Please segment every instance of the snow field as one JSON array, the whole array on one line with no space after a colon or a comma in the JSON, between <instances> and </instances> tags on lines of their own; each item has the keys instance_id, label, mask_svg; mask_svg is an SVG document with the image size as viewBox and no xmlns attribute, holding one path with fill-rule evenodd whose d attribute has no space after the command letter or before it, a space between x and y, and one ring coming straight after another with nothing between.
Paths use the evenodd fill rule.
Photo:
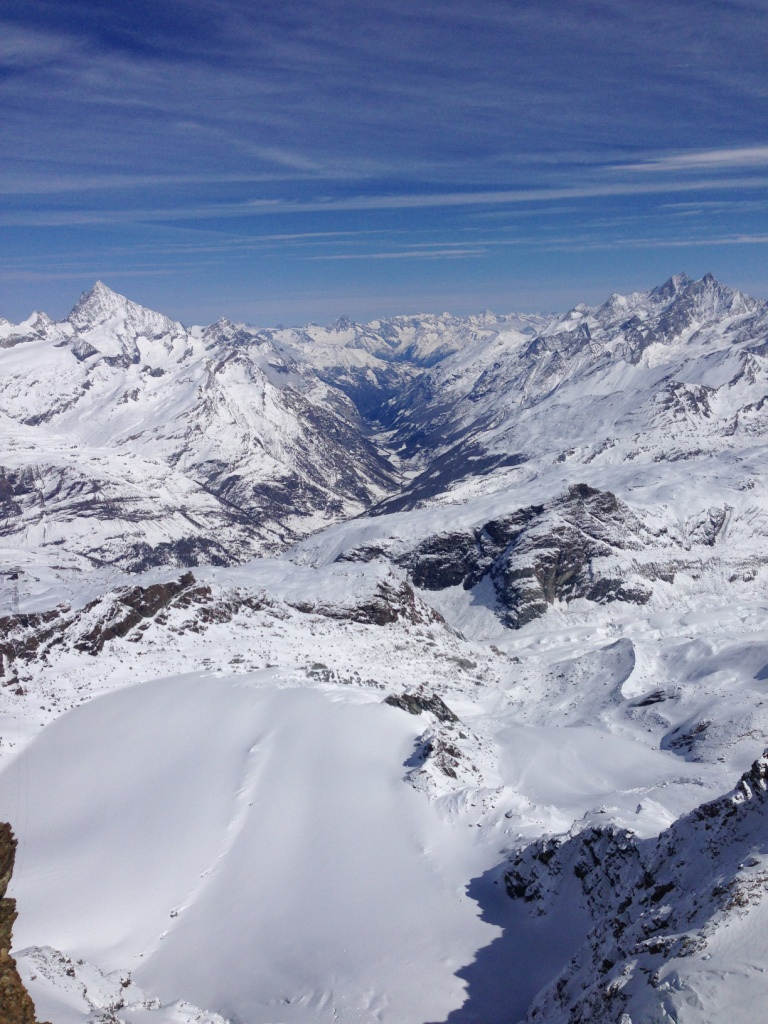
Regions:
<instances>
[{"instance_id":1,"label":"snow field","mask_svg":"<svg viewBox=\"0 0 768 1024\"><path fill-rule=\"evenodd\" d=\"M487 864L491 851L462 843L464 836L423 797L402 783L403 768L419 729L418 719L359 694L270 687L241 678L207 679L193 675L130 687L94 700L53 722L22 754L28 811L14 892L25 909L16 929L17 947L48 944L109 970L130 969L140 986L165 1000L183 997L234 1018L253 1022L382 1019L393 1023L440 1017L462 1002L462 986L452 972L494 936L494 929L479 922L475 903L460 893L466 880ZM19 776L8 767L0 778L0 814L12 805Z\"/></svg>"}]
</instances>

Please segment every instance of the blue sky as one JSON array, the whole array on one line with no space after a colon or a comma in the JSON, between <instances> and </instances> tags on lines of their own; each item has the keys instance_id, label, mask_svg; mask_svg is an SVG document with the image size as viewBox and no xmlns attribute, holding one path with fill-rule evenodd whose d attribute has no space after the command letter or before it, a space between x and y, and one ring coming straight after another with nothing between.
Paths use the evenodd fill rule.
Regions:
<instances>
[{"instance_id":1,"label":"blue sky","mask_svg":"<svg viewBox=\"0 0 768 1024\"><path fill-rule=\"evenodd\" d=\"M761 297L768 297L768 0L376 0L5 0L0 17L1 181L0 315L19 320L37 307L61 317L95 279L189 323L229 317L263 325L426 311L551 310L657 284L680 269L696 277L706 272Z\"/></svg>"}]
</instances>

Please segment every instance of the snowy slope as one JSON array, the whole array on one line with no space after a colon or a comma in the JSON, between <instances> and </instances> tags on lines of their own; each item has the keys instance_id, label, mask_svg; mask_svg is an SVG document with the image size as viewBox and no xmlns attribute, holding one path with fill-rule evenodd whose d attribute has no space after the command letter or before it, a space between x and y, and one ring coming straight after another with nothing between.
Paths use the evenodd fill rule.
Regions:
<instances>
[{"instance_id":1,"label":"snowy slope","mask_svg":"<svg viewBox=\"0 0 768 1024\"><path fill-rule=\"evenodd\" d=\"M396 1021L442 1014L456 1002L459 986L444 958L468 953L492 931L476 921L471 902L454 898L463 876L451 863L452 830L432 808L424 811L418 794L401 786L401 768L419 728L412 717L373 700L271 685L268 675L236 680L187 677L134 687L92 702L49 728L26 754L31 813L26 832L39 858L30 854L24 869L35 898L26 898L25 923L16 929L19 945L47 941L109 968L128 967L140 985L167 1000L181 991L195 1003L247 1020L354 1020L383 1011ZM61 844L55 870L45 848L53 841ZM433 984L425 985L424 964L433 962ZM74 743L85 755L74 764L69 756ZM49 773L56 766L57 785L51 788ZM458 950L452 935L464 934Z\"/></svg>"},{"instance_id":2,"label":"snowy slope","mask_svg":"<svg viewBox=\"0 0 768 1024\"><path fill-rule=\"evenodd\" d=\"M114 560L132 569L155 563L192 564L213 560L236 562L254 553L275 550L330 519L358 512L395 485L391 467L364 435L356 410L345 396L277 352L268 342L245 338L227 321L191 331L98 285L80 299L67 320L57 324L39 317L13 331L8 324L0 358L0 411L6 451L0 475L4 511L3 536L23 548L59 544L66 533L68 550L93 563ZM154 523L143 537L135 524ZM117 541L122 532L127 536L123 551Z\"/></svg>"},{"instance_id":3,"label":"snowy slope","mask_svg":"<svg viewBox=\"0 0 768 1024\"><path fill-rule=\"evenodd\" d=\"M19 834L17 953L42 1015L60 1024L203 1024L349 1021L406 1024L598 1021L753 1024L765 1000L765 763L768 709L766 422L768 314L766 306L707 277L697 283L679 275L658 288L553 317L416 317L273 331L222 322L187 329L98 286L58 325L39 313L22 325L0 324L0 422L6 442L0 486L0 812Z\"/></svg>"},{"instance_id":4,"label":"snowy slope","mask_svg":"<svg viewBox=\"0 0 768 1024\"><path fill-rule=\"evenodd\" d=\"M165 1004L181 999L234 1020L417 1020L514 1020L567 959L562 943L539 949L527 983L513 990L496 957L521 956L536 936L509 938L509 920L519 917L498 882L501 852L547 835L609 822L650 837L720 790L751 761L756 737L768 730L754 710L764 695L768 644L764 604L755 596L738 608L685 616L658 609L638 623L633 615L559 613L542 630L535 621L515 632L497 624L492 644L463 640L383 564L341 564L325 569L300 568L277 559L232 569L196 570L197 579L147 574L98 601L82 600L52 616L22 614L11 637L5 623L5 670L13 670L14 686L3 686L2 734L23 750L0 775L0 809L17 822L22 844L15 892L22 908L17 947L53 946L106 972L130 972L138 985ZM440 698L459 723L382 703L406 693ZM689 744L665 742L686 721L700 722L703 706L712 725ZM20 958L31 966L41 955L33 950ZM566 912L578 938L578 913Z\"/></svg>"},{"instance_id":5,"label":"snowy slope","mask_svg":"<svg viewBox=\"0 0 768 1024\"><path fill-rule=\"evenodd\" d=\"M612 1022L618 1020L695 1024L724 1019L757 1020L763 1016L768 987L763 961L768 909L766 898L768 855L766 811L768 757L757 759L730 794L695 809L652 840L638 841L632 833L609 826L586 828L563 840L539 842L518 854L504 881L511 896L534 907L540 916L569 889L585 909L584 941L566 969L533 1001L527 1021Z\"/></svg>"}]
</instances>

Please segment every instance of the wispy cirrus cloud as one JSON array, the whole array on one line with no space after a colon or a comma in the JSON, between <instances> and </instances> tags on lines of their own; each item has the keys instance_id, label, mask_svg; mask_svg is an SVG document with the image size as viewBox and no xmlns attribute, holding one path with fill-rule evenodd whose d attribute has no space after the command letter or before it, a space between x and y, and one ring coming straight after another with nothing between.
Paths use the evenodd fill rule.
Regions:
<instances>
[{"instance_id":1,"label":"wispy cirrus cloud","mask_svg":"<svg viewBox=\"0 0 768 1024\"><path fill-rule=\"evenodd\" d=\"M64 272L80 253L100 253L105 267L143 274L139 261L159 265L143 244L151 237L169 261L183 262L193 252L207 272L199 287L213 287L210 266L237 282L243 296L252 288L297 295L313 279L314 295L347 285L362 263L369 295L374 258L382 294L402 294L397 274L424 281L438 271L423 267L429 251L456 287L478 295L495 274L496 289L522 271L557 236L568 253L577 244L620 247L625 264L646 267L657 222L667 218L657 244L700 245L705 235L719 251L759 244L726 240L763 235L761 196L768 186L767 21L765 0L718 0L716 32L700 0L551 0L482 0L415 5L409 0L164 0L131 0L131 4L86 0L5 0L0 11L0 106L4 159L0 199L6 256L22 268ZM539 261L535 269L569 289L575 269L564 260ZM376 241L340 243L343 231L381 231ZM531 223L525 239L504 237L518 215ZM276 235L308 236L264 242L267 216ZM639 216L647 238L626 240ZM302 254L330 258L303 262L301 279L295 269ZM8 289L7 302L21 303L21 289ZM244 244L222 236L236 233L251 240ZM606 257L600 265L608 275L615 261Z\"/></svg>"},{"instance_id":2,"label":"wispy cirrus cloud","mask_svg":"<svg viewBox=\"0 0 768 1024\"><path fill-rule=\"evenodd\" d=\"M722 190L723 182L716 178L674 182L629 181L622 183L603 183L570 187L439 193L407 193L384 195L361 195L309 200L253 199L235 203L222 203L149 209L60 210L12 211L0 216L0 221L7 225L52 226L138 222L188 221L214 219L253 218L262 216L332 212L360 212L382 210L422 210L454 207L497 206L554 202L569 199L592 199L604 197L643 196ZM768 188L768 175L733 178L727 183L730 190L754 190Z\"/></svg>"},{"instance_id":3,"label":"wispy cirrus cloud","mask_svg":"<svg viewBox=\"0 0 768 1024\"><path fill-rule=\"evenodd\" d=\"M742 169L753 167L768 167L768 145L761 145L679 153L662 156L643 162L619 165L614 169L625 171L658 171L667 172L706 171Z\"/></svg>"},{"instance_id":4,"label":"wispy cirrus cloud","mask_svg":"<svg viewBox=\"0 0 768 1024\"><path fill-rule=\"evenodd\" d=\"M399 180L488 184L507 176L586 165L617 152L648 150L649 141L672 150L686 127L714 138L723 129L712 100L730 109L730 131L737 136L755 122L749 87L764 70L764 33L734 16L720 19L716 43L695 29L694 4L649 0L641 7L613 0L588 5L558 0L548 9L528 0L513 5L487 0L471 7L455 0L421 8L400 0L360 0L355 6L327 0L295 5L169 0L162 12L147 0L109 7L81 0L62 5L42 0L8 0L8 32L17 35L13 59L24 64L25 74L6 83L5 112L16 140L12 155L34 159L52 150L81 167L111 166L117 176L142 164L150 176L176 157L202 174L205 162L255 173L277 167L318 176L359 178L390 175ZM674 118L664 107L674 88Z\"/></svg>"},{"instance_id":5,"label":"wispy cirrus cloud","mask_svg":"<svg viewBox=\"0 0 768 1024\"><path fill-rule=\"evenodd\" d=\"M147 267L139 269L111 268L92 264L90 266L70 271L6 269L0 267L0 281L21 282L64 281L88 279L96 280L102 277L110 277L151 278L156 275L171 276L179 272L180 267Z\"/></svg>"},{"instance_id":6,"label":"wispy cirrus cloud","mask_svg":"<svg viewBox=\"0 0 768 1024\"><path fill-rule=\"evenodd\" d=\"M303 256L302 259L314 261L382 260L417 259L421 260L440 259L458 259L480 257L486 255L488 249L482 248L457 248L450 247L443 248L397 251L368 252L316 255L310 256Z\"/></svg>"},{"instance_id":7,"label":"wispy cirrus cloud","mask_svg":"<svg viewBox=\"0 0 768 1024\"><path fill-rule=\"evenodd\" d=\"M605 239L594 238L587 240L575 238L542 240L540 244L542 248L558 251L584 252L589 251L667 249L704 249L714 247L741 246L762 246L768 244L768 232L751 234L745 233L718 236L714 235L683 238L679 237L662 238L632 237ZM535 240L529 240L529 244L536 245Z\"/></svg>"},{"instance_id":8,"label":"wispy cirrus cloud","mask_svg":"<svg viewBox=\"0 0 768 1024\"><path fill-rule=\"evenodd\" d=\"M27 195L47 195L70 192L114 191L159 188L177 188L181 186L194 186L244 184L252 185L261 182L303 180L307 175L294 175L261 173L257 174L164 174L140 173L128 174L116 172L98 175L58 176L54 175L6 178L0 182L0 195L22 196Z\"/></svg>"}]
</instances>

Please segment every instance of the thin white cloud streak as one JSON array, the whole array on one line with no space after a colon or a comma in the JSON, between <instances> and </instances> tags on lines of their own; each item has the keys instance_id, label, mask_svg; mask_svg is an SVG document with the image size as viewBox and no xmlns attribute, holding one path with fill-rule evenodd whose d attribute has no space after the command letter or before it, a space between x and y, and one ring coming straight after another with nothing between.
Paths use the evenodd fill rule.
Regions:
<instances>
[{"instance_id":1,"label":"thin white cloud streak","mask_svg":"<svg viewBox=\"0 0 768 1024\"><path fill-rule=\"evenodd\" d=\"M147 188L154 186L252 184L263 182L276 182L316 180L316 175L303 174L271 173L265 172L253 174L137 174L129 175L117 173L94 176L67 176L40 178L31 177L15 180L7 179L0 184L0 195L39 195L78 191L97 191L117 189Z\"/></svg>"},{"instance_id":2,"label":"thin white cloud streak","mask_svg":"<svg viewBox=\"0 0 768 1024\"><path fill-rule=\"evenodd\" d=\"M51 61L75 55L80 48L76 41L66 35L50 32L36 28L27 28L5 22L0 39L0 62L7 68L17 69L34 67L47 66Z\"/></svg>"},{"instance_id":3,"label":"thin white cloud streak","mask_svg":"<svg viewBox=\"0 0 768 1024\"><path fill-rule=\"evenodd\" d=\"M516 246L533 247L545 251L592 251L628 248L653 249L712 246L768 244L768 234L735 234L731 235L691 239L667 239L629 238L607 241L594 239L570 238L543 239L538 237L477 242L477 246ZM483 256L490 255L487 248L449 248L463 243L444 243L441 250L434 250L369 253L353 253L300 257L309 260L351 260L413 258Z\"/></svg>"},{"instance_id":4,"label":"thin white cloud streak","mask_svg":"<svg viewBox=\"0 0 768 1024\"><path fill-rule=\"evenodd\" d=\"M612 170L629 171L675 172L743 168L768 165L768 146L752 146L691 152L659 157L651 160L633 164L615 165Z\"/></svg>"},{"instance_id":5,"label":"thin white cloud streak","mask_svg":"<svg viewBox=\"0 0 768 1024\"><path fill-rule=\"evenodd\" d=\"M53 272L43 271L10 271L0 270L0 281L30 281L91 279L95 281L103 277L153 277L158 275L171 276L184 269L183 267L166 268L150 267L145 269L123 270L106 270L102 267L96 269L88 269L80 271Z\"/></svg>"},{"instance_id":6,"label":"thin white cloud streak","mask_svg":"<svg viewBox=\"0 0 768 1024\"><path fill-rule=\"evenodd\" d=\"M487 255L487 251L483 249L452 249L431 250L418 252L410 251L383 252L371 253L360 253L356 254L350 253L330 255L310 256L303 256L302 259L316 261L355 260L421 259L448 259L453 258L476 257Z\"/></svg>"},{"instance_id":7,"label":"thin white cloud streak","mask_svg":"<svg viewBox=\"0 0 768 1024\"><path fill-rule=\"evenodd\" d=\"M257 146L247 140L241 140L241 145L259 159L287 169L282 171L264 171L256 173L128 174L118 172L95 175L67 175L8 177L0 184L0 195L38 195L68 192L145 188L154 186L252 184L266 182L363 180L385 174L392 169L388 163L361 162L354 168L342 169L303 155L271 147ZM608 165L610 171L654 171L677 172L689 170L713 170L768 166L768 146L671 155L637 163ZM531 153L524 158L518 156L514 162L532 165L563 163L563 155ZM588 154L580 154L582 166L595 166L603 162ZM565 197L584 195L588 185L578 190L563 190L559 193ZM420 167L425 172L429 170L426 164ZM409 167L411 174L419 168Z\"/></svg>"},{"instance_id":8,"label":"thin white cloud streak","mask_svg":"<svg viewBox=\"0 0 768 1024\"><path fill-rule=\"evenodd\" d=\"M340 231L295 233L226 238L220 241L167 244L149 244L119 247L111 246L102 251L102 258L112 261L127 257L134 261L153 258L168 257L183 258L197 256L247 258L256 255L272 254L293 248L298 249L329 244L352 244L362 238L370 238L385 233L389 235L398 232L366 231ZM25 264L31 261L42 270L59 266L60 262L40 261L34 257L0 256L0 270L4 267L21 270L25 270ZM68 259L69 264L76 261L85 266L92 266L93 252L91 248L73 252ZM455 243L439 243L445 247ZM457 243L466 247L467 242Z\"/></svg>"},{"instance_id":9,"label":"thin white cloud streak","mask_svg":"<svg viewBox=\"0 0 768 1024\"><path fill-rule=\"evenodd\" d=\"M629 248L640 249L689 248L707 246L754 245L768 244L768 234L734 234L736 235L694 238L688 239L653 239L633 238L602 241L555 240L540 247L546 250L555 251L591 251Z\"/></svg>"},{"instance_id":10,"label":"thin white cloud streak","mask_svg":"<svg viewBox=\"0 0 768 1024\"><path fill-rule=\"evenodd\" d=\"M768 188L768 176L729 179L726 183L719 179L677 182L648 182L605 184L564 188L526 189L501 191L358 196L315 201L255 200L238 203L150 210L74 211L25 211L3 215L1 222L9 226L74 226L80 224L97 224L254 217L271 214L417 209L487 205L497 206L578 199L724 190Z\"/></svg>"},{"instance_id":11,"label":"thin white cloud streak","mask_svg":"<svg viewBox=\"0 0 768 1024\"><path fill-rule=\"evenodd\" d=\"M253 205L254 213L315 212L326 210L420 209L424 208L477 205L500 205L569 199L698 191L721 189L725 186L722 180L710 179L695 182L602 184L561 188L529 189L464 193L412 194L389 196L360 196L320 202L281 203L256 201ZM728 189L764 188L768 186L768 176L728 180Z\"/></svg>"}]
</instances>

